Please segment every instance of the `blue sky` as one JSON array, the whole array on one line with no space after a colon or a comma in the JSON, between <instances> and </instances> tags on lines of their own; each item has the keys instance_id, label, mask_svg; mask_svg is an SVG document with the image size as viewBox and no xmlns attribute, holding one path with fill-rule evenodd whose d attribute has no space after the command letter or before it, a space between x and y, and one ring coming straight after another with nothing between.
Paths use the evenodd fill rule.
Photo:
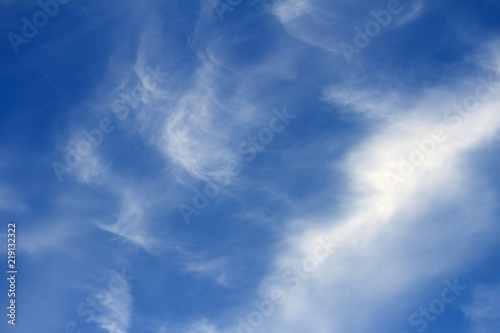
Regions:
<instances>
[{"instance_id":1,"label":"blue sky","mask_svg":"<svg viewBox=\"0 0 500 333\"><path fill-rule=\"evenodd\" d=\"M0 0L1 30L0 214L3 226L0 235L2 270L7 272L7 222L17 220L17 327L7 324L8 282L1 283L1 332L195 333L312 332L319 333L356 332L404 333L421 332L495 333L500 330L499 152L500 128L500 4L493 0L466 1L384 0L150 1Z\"/></svg>"}]
</instances>

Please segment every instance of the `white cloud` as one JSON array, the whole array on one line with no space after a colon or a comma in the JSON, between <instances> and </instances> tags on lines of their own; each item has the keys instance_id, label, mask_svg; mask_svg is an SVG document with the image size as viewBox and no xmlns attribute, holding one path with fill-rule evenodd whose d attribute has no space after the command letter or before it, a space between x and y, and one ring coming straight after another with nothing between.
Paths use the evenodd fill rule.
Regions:
<instances>
[{"instance_id":1,"label":"white cloud","mask_svg":"<svg viewBox=\"0 0 500 333\"><path fill-rule=\"evenodd\" d=\"M371 118L386 118L391 110L391 106L394 105L398 97L392 93L388 92L375 91L365 88L355 88L357 86L344 83L340 86L334 85L324 90L323 95L323 100L339 105L342 112L348 112L365 113L365 116Z\"/></svg>"},{"instance_id":2,"label":"white cloud","mask_svg":"<svg viewBox=\"0 0 500 333\"><path fill-rule=\"evenodd\" d=\"M144 204L132 194L130 190L123 189L122 196L122 205L116 222L109 224L98 222L97 225L102 229L115 234L142 248L151 254L155 254L159 253L161 246L157 239L148 231L148 224L144 217Z\"/></svg>"},{"instance_id":3,"label":"white cloud","mask_svg":"<svg viewBox=\"0 0 500 333\"><path fill-rule=\"evenodd\" d=\"M74 171L76 175L79 182L87 184L99 184L100 182L99 178L105 175L108 170L108 166L103 165L98 155L93 153L83 158L82 162L78 165L76 167Z\"/></svg>"},{"instance_id":4,"label":"white cloud","mask_svg":"<svg viewBox=\"0 0 500 333\"><path fill-rule=\"evenodd\" d=\"M280 19L283 23L287 23L295 19L296 19L305 14L312 9L311 1L307 0L298 0L296 1L279 1L275 3L274 12Z\"/></svg>"},{"instance_id":5,"label":"white cloud","mask_svg":"<svg viewBox=\"0 0 500 333\"><path fill-rule=\"evenodd\" d=\"M152 204L152 200L138 194L144 192L149 193L149 191L132 184L128 181L123 179L112 170L106 160L94 150L82 158L79 164L75 166L71 174L76 177L78 182L97 188L102 187L116 195L117 200L121 206L116 221L112 222L99 220L94 223L101 229L116 235L122 237L133 244L142 248L150 254L157 254L162 251L163 246L159 240L149 231L150 224L145 217L145 210ZM66 237L69 236L66 228L58 228L59 231L53 234ZM46 241L42 240L36 240L35 244L43 245ZM104 139L111 134L104 134Z\"/></svg>"},{"instance_id":6,"label":"white cloud","mask_svg":"<svg viewBox=\"0 0 500 333\"><path fill-rule=\"evenodd\" d=\"M288 34L303 42L323 49L333 53L340 53L337 47L340 41L337 28L347 21L347 16L341 15L332 9L336 4L310 0L280 0L274 2L271 8L273 14L277 16Z\"/></svg>"},{"instance_id":7,"label":"white cloud","mask_svg":"<svg viewBox=\"0 0 500 333\"><path fill-rule=\"evenodd\" d=\"M424 8L425 0L421 0L412 4L411 12L398 19L397 25L403 25L413 21L417 19L422 15Z\"/></svg>"},{"instance_id":8,"label":"white cloud","mask_svg":"<svg viewBox=\"0 0 500 333\"><path fill-rule=\"evenodd\" d=\"M206 261L189 262L185 264L185 268L184 269L186 273L190 273L200 278L206 278L213 279L218 285L223 286L228 286L229 283L227 273L227 260L223 258L215 259L214 260Z\"/></svg>"},{"instance_id":9,"label":"white cloud","mask_svg":"<svg viewBox=\"0 0 500 333\"><path fill-rule=\"evenodd\" d=\"M238 82L234 82L234 94L221 95L221 88L229 88L221 84L221 68L210 59L205 59L197 73L194 84L184 95L180 97L170 116L166 120L163 135L159 142L161 150L196 178L205 179L214 174L230 160L238 160L239 158L236 152L237 141L253 122L253 115L256 111L254 106L246 101L245 92L240 90Z\"/></svg>"},{"instance_id":10,"label":"white cloud","mask_svg":"<svg viewBox=\"0 0 500 333\"><path fill-rule=\"evenodd\" d=\"M100 314L96 316L96 323L103 329L111 333L125 333L129 331L130 321L133 299L130 293L130 286L127 281L122 280L123 287L110 290L102 290L98 293L95 296L104 307L104 311Z\"/></svg>"}]
</instances>

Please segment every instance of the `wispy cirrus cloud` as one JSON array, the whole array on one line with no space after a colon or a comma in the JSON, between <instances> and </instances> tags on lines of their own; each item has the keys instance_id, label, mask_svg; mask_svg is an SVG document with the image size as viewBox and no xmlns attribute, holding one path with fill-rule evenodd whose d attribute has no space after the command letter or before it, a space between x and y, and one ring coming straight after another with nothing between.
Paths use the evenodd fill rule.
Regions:
<instances>
[{"instance_id":1,"label":"wispy cirrus cloud","mask_svg":"<svg viewBox=\"0 0 500 333\"><path fill-rule=\"evenodd\" d=\"M98 326L104 330L108 331L110 333L125 333L129 332L131 315L132 313L133 299L130 292L130 284L126 281L122 281L120 282L125 285L122 288L114 290L103 295L98 294L96 297L105 298L100 301L104 308L102 312L96 316L95 321Z\"/></svg>"},{"instance_id":2,"label":"wispy cirrus cloud","mask_svg":"<svg viewBox=\"0 0 500 333\"><path fill-rule=\"evenodd\" d=\"M184 269L186 273L192 274L199 278L206 278L213 279L218 285L223 286L228 286L230 282L227 271L228 267L228 263L226 259L222 258L206 261L192 261L185 264Z\"/></svg>"},{"instance_id":3,"label":"wispy cirrus cloud","mask_svg":"<svg viewBox=\"0 0 500 333\"><path fill-rule=\"evenodd\" d=\"M424 12L425 0L421 0L412 4L412 7L410 12L402 17L398 19L397 24L399 25L403 25L415 20L419 18L422 14Z\"/></svg>"},{"instance_id":4,"label":"wispy cirrus cloud","mask_svg":"<svg viewBox=\"0 0 500 333\"><path fill-rule=\"evenodd\" d=\"M151 253L155 253L158 249L157 240L147 230L148 225L145 220L144 213L144 206L130 193L124 195L117 221L111 224L101 223L96 224L102 229L122 237L127 240Z\"/></svg>"}]
</instances>

